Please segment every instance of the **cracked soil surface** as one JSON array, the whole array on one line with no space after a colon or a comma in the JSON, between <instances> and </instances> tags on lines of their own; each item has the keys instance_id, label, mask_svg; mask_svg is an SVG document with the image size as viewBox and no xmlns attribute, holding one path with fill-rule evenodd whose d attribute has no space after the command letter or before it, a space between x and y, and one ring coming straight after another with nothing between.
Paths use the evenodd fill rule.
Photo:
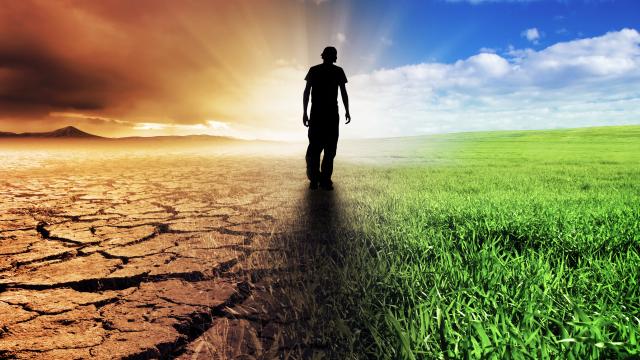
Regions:
<instances>
[{"instance_id":1,"label":"cracked soil surface","mask_svg":"<svg viewBox=\"0 0 640 360\"><path fill-rule=\"evenodd\" d=\"M293 242L304 241L304 233L297 224L305 212L303 198L307 192L304 174L304 160L299 158L266 158L188 154L163 156L146 154L82 154L77 152L63 160L58 155L47 157L40 153L4 155L12 160L0 166L0 358L76 359L153 358L206 359L303 358L316 357L326 345L316 337L308 324L308 294L304 291L302 261Z\"/></svg>"}]
</instances>

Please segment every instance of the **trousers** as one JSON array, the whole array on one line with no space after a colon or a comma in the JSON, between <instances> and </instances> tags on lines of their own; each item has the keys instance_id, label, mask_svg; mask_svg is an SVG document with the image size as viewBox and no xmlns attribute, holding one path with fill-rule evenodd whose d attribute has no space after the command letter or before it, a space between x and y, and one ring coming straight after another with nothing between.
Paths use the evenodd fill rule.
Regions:
<instances>
[{"instance_id":1,"label":"trousers","mask_svg":"<svg viewBox=\"0 0 640 360\"><path fill-rule=\"evenodd\" d=\"M306 154L307 176L309 180L313 182L330 183L333 170L333 164L336 154L339 131L339 116L337 111L333 114L323 114L315 113L312 109L308 133L309 143ZM320 158L323 151L322 163Z\"/></svg>"}]
</instances>

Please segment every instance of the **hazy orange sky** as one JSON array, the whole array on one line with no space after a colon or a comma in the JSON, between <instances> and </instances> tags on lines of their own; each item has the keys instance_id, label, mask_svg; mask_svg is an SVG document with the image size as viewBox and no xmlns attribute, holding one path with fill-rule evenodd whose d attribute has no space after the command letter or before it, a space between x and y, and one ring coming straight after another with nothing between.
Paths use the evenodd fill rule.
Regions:
<instances>
[{"instance_id":1,"label":"hazy orange sky","mask_svg":"<svg viewBox=\"0 0 640 360\"><path fill-rule=\"evenodd\" d=\"M256 138L305 140L306 132L301 123L303 79L309 66L319 63L321 50L330 44L338 48L338 63L347 73L353 123L340 129L342 137L383 137L462 131L572 127L639 123L640 115L640 38L637 0L596 1L530 0L188 0L182 1L160 0L10 0L0 2L0 131L47 131L69 125L103 136L134 136L208 134Z\"/></svg>"},{"instance_id":2,"label":"hazy orange sky","mask_svg":"<svg viewBox=\"0 0 640 360\"><path fill-rule=\"evenodd\" d=\"M40 131L70 125L105 136L200 133L210 131L250 136L267 136L273 124L276 130L283 119L265 117L274 98L286 94L279 84L272 83L269 74L284 66L301 69L320 61L319 54L324 46L331 44L341 47L337 37L348 10L339 3L321 7L319 1L263 1L259 0L177 1L147 0L125 1L21 1L4 1L0 8L0 131ZM298 89L285 95L291 97L291 106L301 117L301 93L305 83L296 72Z\"/></svg>"}]
</instances>

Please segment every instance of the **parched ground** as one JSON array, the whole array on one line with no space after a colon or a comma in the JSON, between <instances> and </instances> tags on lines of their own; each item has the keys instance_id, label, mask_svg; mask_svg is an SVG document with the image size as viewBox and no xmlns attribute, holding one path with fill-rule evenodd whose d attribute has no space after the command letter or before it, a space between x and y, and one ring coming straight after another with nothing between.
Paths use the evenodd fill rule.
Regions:
<instances>
[{"instance_id":1,"label":"parched ground","mask_svg":"<svg viewBox=\"0 0 640 360\"><path fill-rule=\"evenodd\" d=\"M308 193L303 159L190 154L173 155L77 153L65 159L34 152L21 157L15 154L0 169L0 358L80 359L145 358L213 359L296 358L321 357L328 345L319 328L323 325L311 314L315 295L305 279L305 247L321 241L322 228L330 226L332 193ZM322 213L312 225L306 220L310 211Z\"/></svg>"}]
</instances>

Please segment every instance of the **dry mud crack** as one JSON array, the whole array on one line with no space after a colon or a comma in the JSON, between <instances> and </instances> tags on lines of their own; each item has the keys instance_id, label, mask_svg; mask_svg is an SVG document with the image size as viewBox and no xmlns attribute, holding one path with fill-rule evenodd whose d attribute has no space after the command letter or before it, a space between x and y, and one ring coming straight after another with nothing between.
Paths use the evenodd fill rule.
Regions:
<instances>
[{"instance_id":1,"label":"dry mud crack","mask_svg":"<svg viewBox=\"0 0 640 360\"><path fill-rule=\"evenodd\" d=\"M291 241L300 241L301 233L296 225L306 187L300 159L286 159L277 164L249 158L183 156L166 159L142 157L117 160L106 158L83 161L47 162L37 168L0 169L2 177L0 211L0 358L19 359L136 359L159 358L201 359L254 358L303 358L322 353L324 345L305 324L307 295L301 288L302 264Z\"/></svg>"}]
</instances>

